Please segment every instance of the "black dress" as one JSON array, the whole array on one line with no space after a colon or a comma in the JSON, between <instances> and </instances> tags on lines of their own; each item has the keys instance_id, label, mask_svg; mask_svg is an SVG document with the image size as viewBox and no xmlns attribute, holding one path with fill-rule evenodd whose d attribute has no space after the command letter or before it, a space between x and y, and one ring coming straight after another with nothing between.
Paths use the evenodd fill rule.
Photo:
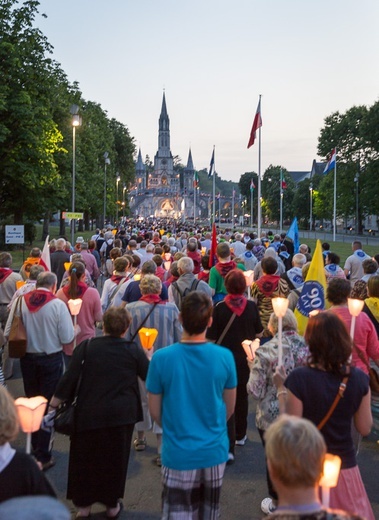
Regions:
<instances>
[{"instance_id":1,"label":"black dress","mask_svg":"<svg viewBox=\"0 0 379 520\"><path fill-rule=\"evenodd\" d=\"M86 350L83 377L78 399L76 423L76 432L71 438L69 464L67 498L72 500L77 507L86 507L96 502L102 503L109 507L116 507L118 499L124 495L124 490L134 424L142 419L142 411L138 386L138 377L145 380L149 363L143 351L136 344L127 342L123 339L106 336L91 340ZM80 368L86 342L82 342L74 351L69 369L63 376L55 393L56 397L63 400L72 398L80 372Z\"/></svg>"}]
</instances>

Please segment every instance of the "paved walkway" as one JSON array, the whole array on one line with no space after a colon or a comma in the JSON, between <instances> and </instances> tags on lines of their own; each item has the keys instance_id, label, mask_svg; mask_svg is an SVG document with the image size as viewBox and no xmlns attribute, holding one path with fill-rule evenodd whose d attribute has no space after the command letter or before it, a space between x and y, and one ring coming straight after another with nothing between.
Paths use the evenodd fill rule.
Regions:
<instances>
[{"instance_id":1,"label":"paved walkway","mask_svg":"<svg viewBox=\"0 0 379 520\"><path fill-rule=\"evenodd\" d=\"M244 447L236 447L236 460L233 466L227 466L223 485L221 501L221 517L226 520L259 520L264 516L260 509L260 502L267 495L264 456L259 436L255 428L254 403L251 399L249 419L248 440ZM153 460L156 456L155 437L151 432L147 434L148 446L144 452L136 452L132 450L124 498L125 509L120 516L120 520L160 520L160 495L161 491L160 476L160 469L154 464ZM379 447L373 434L363 441L360 455L358 459L364 483L373 506L375 517L379 519ZM74 514L74 508L71 502L65 500L67 473L69 442L67 437L57 434L54 445L54 456L57 464L46 473L56 488L58 496L69 508ZM8 381L8 387L14 397L24 396L18 361L16 361L14 378ZM92 518L98 519L105 518L104 507L97 504L94 508ZM25 445L24 437L21 433L17 441L18 446Z\"/></svg>"}]
</instances>

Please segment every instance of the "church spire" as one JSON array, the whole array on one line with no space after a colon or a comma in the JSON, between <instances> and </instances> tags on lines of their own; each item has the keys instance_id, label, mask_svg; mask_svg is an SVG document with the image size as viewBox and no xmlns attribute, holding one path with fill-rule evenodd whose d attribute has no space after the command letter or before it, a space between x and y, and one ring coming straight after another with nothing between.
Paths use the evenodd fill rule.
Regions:
<instances>
[{"instance_id":1,"label":"church spire","mask_svg":"<svg viewBox=\"0 0 379 520\"><path fill-rule=\"evenodd\" d=\"M159 119L159 125L158 148L158 154L163 157L164 156L168 157L171 155L170 150L170 140L169 117L167 111L166 101L165 96L165 92L163 92L163 96L161 112Z\"/></svg>"},{"instance_id":2,"label":"church spire","mask_svg":"<svg viewBox=\"0 0 379 520\"><path fill-rule=\"evenodd\" d=\"M194 171L194 169L192 157L191 148L189 148L189 152L187 164L186 170L189 171Z\"/></svg>"}]
</instances>

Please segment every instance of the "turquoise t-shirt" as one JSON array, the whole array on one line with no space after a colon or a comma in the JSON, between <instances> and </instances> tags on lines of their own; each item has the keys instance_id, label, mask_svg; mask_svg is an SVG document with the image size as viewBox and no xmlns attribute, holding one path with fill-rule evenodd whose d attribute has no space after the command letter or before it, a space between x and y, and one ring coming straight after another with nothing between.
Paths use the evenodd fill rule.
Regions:
<instances>
[{"instance_id":1,"label":"turquoise t-shirt","mask_svg":"<svg viewBox=\"0 0 379 520\"><path fill-rule=\"evenodd\" d=\"M146 384L148 392L155 394L162 394L162 426L163 430L162 461L164 466L177 470L187 470L204 468L221 464L227 460L229 444L226 422L226 409L223 397L224 390L236 387L237 381L234 357L229 350L209 342L195 344L177 343L155 352L150 364Z\"/></svg>"}]
</instances>

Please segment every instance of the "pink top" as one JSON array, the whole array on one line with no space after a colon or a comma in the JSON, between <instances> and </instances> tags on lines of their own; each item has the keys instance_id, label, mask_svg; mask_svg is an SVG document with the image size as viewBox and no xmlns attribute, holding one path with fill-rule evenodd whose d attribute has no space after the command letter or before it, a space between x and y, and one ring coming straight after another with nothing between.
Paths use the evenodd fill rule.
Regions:
<instances>
[{"instance_id":1,"label":"pink top","mask_svg":"<svg viewBox=\"0 0 379 520\"><path fill-rule=\"evenodd\" d=\"M77 323L80 327L81 330L76 339L76 344L78 345L84 340L94 337L96 336L95 321L102 321L102 312L100 296L96 288L88 288L83 295L81 309L77 318ZM57 297L65 303L68 307L67 303L69 298L68 299L61 288L56 294ZM72 355L73 349L73 343L63 346L63 351L68 355Z\"/></svg>"},{"instance_id":2,"label":"pink top","mask_svg":"<svg viewBox=\"0 0 379 520\"><path fill-rule=\"evenodd\" d=\"M375 328L371 321L365 313L361 312L356 319L355 327L354 340L355 346L362 352L365 359L369 362L369 357L373 360L379 360L379 344ZM340 317L345 324L350 335L351 322L352 318L347 307L332 307L329 311L334 313ZM352 358L352 364L368 374L368 369L366 365L359 357L355 349L353 349Z\"/></svg>"}]
</instances>

